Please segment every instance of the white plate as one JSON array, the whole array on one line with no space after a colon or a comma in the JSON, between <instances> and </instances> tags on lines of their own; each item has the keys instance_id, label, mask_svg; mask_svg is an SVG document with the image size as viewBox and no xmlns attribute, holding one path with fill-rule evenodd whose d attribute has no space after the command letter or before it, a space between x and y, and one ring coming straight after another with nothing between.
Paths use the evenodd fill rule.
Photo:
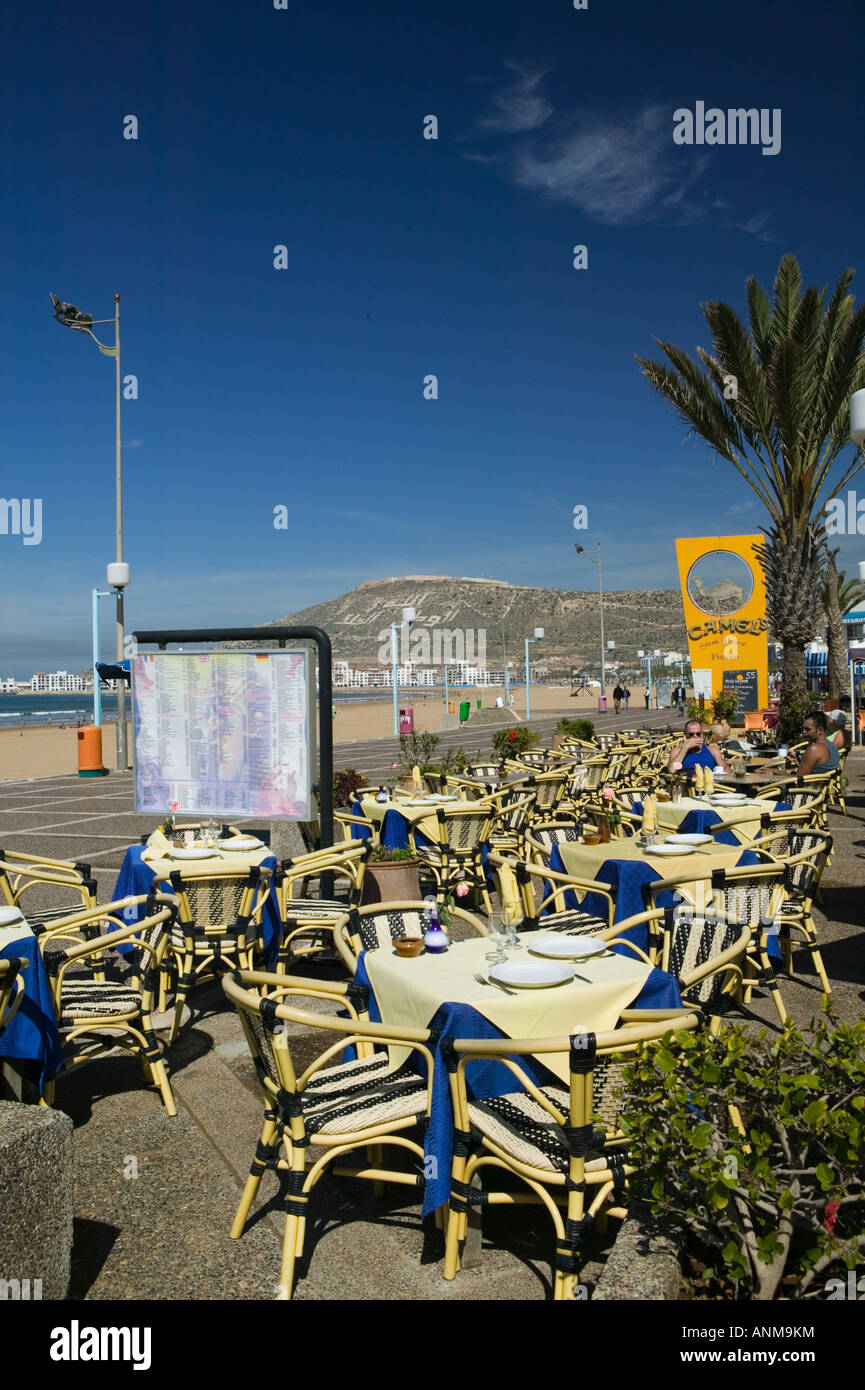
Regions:
<instances>
[{"instance_id":1,"label":"white plate","mask_svg":"<svg viewBox=\"0 0 865 1390\"><path fill-rule=\"evenodd\" d=\"M251 836L237 836L217 841L217 845L220 850L229 850L241 852L248 852L263 847L263 842L258 838Z\"/></svg>"},{"instance_id":2,"label":"white plate","mask_svg":"<svg viewBox=\"0 0 865 1390\"><path fill-rule=\"evenodd\" d=\"M490 978L510 987L523 988L545 988L565 983L573 979L575 972L570 965L558 962L526 961L524 962L509 962L491 967L489 971Z\"/></svg>"},{"instance_id":3,"label":"white plate","mask_svg":"<svg viewBox=\"0 0 865 1390\"><path fill-rule=\"evenodd\" d=\"M593 955L601 954L609 949L606 942L590 937L581 938L562 935L548 935L540 938L529 946L530 953L549 958L562 960L587 958Z\"/></svg>"},{"instance_id":4,"label":"white plate","mask_svg":"<svg viewBox=\"0 0 865 1390\"><path fill-rule=\"evenodd\" d=\"M663 843L658 845L651 845L647 847L646 852L649 856L662 855L686 855L695 852L693 844L677 844Z\"/></svg>"},{"instance_id":5,"label":"white plate","mask_svg":"<svg viewBox=\"0 0 865 1390\"><path fill-rule=\"evenodd\" d=\"M743 793L723 793L713 795L712 800L718 804L723 805L741 804L746 802L750 799Z\"/></svg>"},{"instance_id":6,"label":"white plate","mask_svg":"<svg viewBox=\"0 0 865 1390\"><path fill-rule=\"evenodd\" d=\"M23 915L17 906L6 906L0 907L0 927L5 927L24 920Z\"/></svg>"},{"instance_id":7,"label":"white plate","mask_svg":"<svg viewBox=\"0 0 865 1390\"><path fill-rule=\"evenodd\" d=\"M172 848L168 857L172 859L181 860L197 860L218 857L218 853L216 850L204 847L191 847L187 848Z\"/></svg>"},{"instance_id":8,"label":"white plate","mask_svg":"<svg viewBox=\"0 0 865 1390\"><path fill-rule=\"evenodd\" d=\"M696 845L708 844L713 842L713 838L710 834L696 833L675 833L665 836L665 843L669 844Z\"/></svg>"}]
</instances>

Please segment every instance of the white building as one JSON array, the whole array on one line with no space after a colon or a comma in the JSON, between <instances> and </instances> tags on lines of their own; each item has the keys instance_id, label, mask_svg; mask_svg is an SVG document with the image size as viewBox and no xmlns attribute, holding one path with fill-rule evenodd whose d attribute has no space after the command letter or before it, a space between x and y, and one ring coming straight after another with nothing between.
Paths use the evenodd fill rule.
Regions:
<instances>
[{"instance_id":1,"label":"white building","mask_svg":"<svg viewBox=\"0 0 865 1390\"><path fill-rule=\"evenodd\" d=\"M81 676L73 675L64 670L46 674L42 672L37 673L31 678L30 685L31 691L37 693L60 693L79 692L84 690L84 681Z\"/></svg>"}]
</instances>

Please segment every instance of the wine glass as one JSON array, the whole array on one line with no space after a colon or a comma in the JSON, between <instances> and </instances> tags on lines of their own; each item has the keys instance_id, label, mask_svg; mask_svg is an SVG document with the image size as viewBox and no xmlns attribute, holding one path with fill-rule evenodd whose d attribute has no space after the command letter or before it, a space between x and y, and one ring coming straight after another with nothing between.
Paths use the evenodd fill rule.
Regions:
<instances>
[{"instance_id":1,"label":"wine glass","mask_svg":"<svg viewBox=\"0 0 865 1390\"><path fill-rule=\"evenodd\" d=\"M494 943L495 951L486 954L485 959L495 964L500 964L506 962L505 948L508 943L508 929L501 910L490 912L488 930L488 938Z\"/></svg>"}]
</instances>

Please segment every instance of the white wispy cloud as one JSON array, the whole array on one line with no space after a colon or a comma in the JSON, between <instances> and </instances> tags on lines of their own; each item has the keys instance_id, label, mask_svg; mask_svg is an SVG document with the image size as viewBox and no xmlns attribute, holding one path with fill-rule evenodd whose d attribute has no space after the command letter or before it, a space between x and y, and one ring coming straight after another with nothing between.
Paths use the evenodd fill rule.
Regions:
<instances>
[{"instance_id":1,"label":"white wispy cloud","mask_svg":"<svg viewBox=\"0 0 865 1390\"><path fill-rule=\"evenodd\" d=\"M549 66L531 66L509 61L504 65L516 74L514 79L506 86L493 93L491 100L492 110L477 119L472 133L489 135L521 133L536 130L546 122L553 113L553 106L538 90L543 79L549 70Z\"/></svg>"},{"instance_id":2,"label":"white wispy cloud","mask_svg":"<svg viewBox=\"0 0 865 1390\"><path fill-rule=\"evenodd\" d=\"M639 109L606 115L569 110L556 111L540 89L550 67L508 65L518 76L504 84L490 99L491 110L479 118L464 139L493 135L518 136L537 131L531 138L512 140L496 152L466 150L465 160L489 167L513 184L575 208L599 224L617 227L654 222L685 224L721 213L725 224L765 241L774 239L767 228L768 212L759 213L746 220L737 219L728 205L700 183L711 164L711 156L675 146L672 139L672 106L648 101Z\"/></svg>"}]
</instances>

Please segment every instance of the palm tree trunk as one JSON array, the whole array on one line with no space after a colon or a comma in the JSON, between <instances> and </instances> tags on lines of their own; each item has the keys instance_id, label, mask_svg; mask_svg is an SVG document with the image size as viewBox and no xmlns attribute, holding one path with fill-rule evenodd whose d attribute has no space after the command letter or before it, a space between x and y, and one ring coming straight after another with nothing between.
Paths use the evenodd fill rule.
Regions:
<instances>
[{"instance_id":1,"label":"palm tree trunk","mask_svg":"<svg viewBox=\"0 0 865 1390\"><path fill-rule=\"evenodd\" d=\"M836 566L834 551L827 554L826 571L825 605L828 628L827 632L828 698L839 700L846 683L847 649L846 634L839 599L839 577Z\"/></svg>"},{"instance_id":2,"label":"palm tree trunk","mask_svg":"<svg viewBox=\"0 0 865 1390\"><path fill-rule=\"evenodd\" d=\"M783 646L783 655L782 678L780 701L782 709L793 698L801 698L802 694L806 690L805 659L804 644L785 642Z\"/></svg>"},{"instance_id":3,"label":"palm tree trunk","mask_svg":"<svg viewBox=\"0 0 865 1390\"><path fill-rule=\"evenodd\" d=\"M803 717L810 704L806 684L804 643L788 641L784 643L779 715L779 720L776 731L780 742L792 744L801 740Z\"/></svg>"}]
</instances>

